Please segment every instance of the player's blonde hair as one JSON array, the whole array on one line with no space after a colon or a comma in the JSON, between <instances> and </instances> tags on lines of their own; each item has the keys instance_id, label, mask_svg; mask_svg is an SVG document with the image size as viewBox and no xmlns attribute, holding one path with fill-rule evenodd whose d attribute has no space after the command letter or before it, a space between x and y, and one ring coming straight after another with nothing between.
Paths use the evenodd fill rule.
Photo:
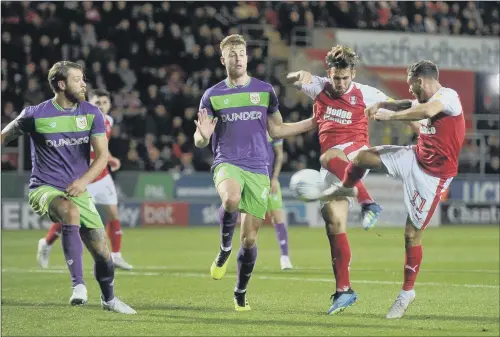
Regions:
<instances>
[{"instance_id":1,"label":"player's blonde hair","mask_svg":"<svg viewBox=\"0 0 500 337\"><path fill-rule=\"evenodd\" d=\"M220 44L220 48L221 52L223 52L225 48L238 45L242 45L246 47L246 42L243 36L238 34L233 34L226 37L222 40Z\"/></svg>"},{"instance_id":2,"label":"player's blonde hair","mask_svg":"<svg viewBox=\"0 0 500 337\"><path fill-rule=\"evenodd\" d=\"M355 52L350 48L346 46L342 45L336 45L328 52L325 58L325 61L329 69L333 67L340 68L348 68L354 69L359 60L359 58Z\"/></svg>"}]
</instances>

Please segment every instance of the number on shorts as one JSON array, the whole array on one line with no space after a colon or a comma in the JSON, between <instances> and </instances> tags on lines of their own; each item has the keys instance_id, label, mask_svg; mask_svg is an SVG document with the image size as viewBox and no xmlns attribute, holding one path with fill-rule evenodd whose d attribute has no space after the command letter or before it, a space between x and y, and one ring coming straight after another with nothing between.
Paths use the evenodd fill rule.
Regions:
<instances>
[{"instance_id":1,"label":"number on shorts","mask_svg":"<svg viewBox=\"0 0 500 337\"><path fill-rule=\"evenodd\" d=\"M411 200L411 204L415 207L418 212L418 213L422 213L422 211L425 205L426 201L426 199L422 198L419 193L418 191L414 190L414 192Z\"/></svg>"},{"instance_id":2,"label":"number on shorts","mask_svg":"<svg viewBox=\"0 0 500 337\"><path fill-rule=\"evenodd\" d=\"M262 191L261 197L263 200L267 200L269 193L269 191L267 187L265 189L264 187L263 193Z\"/></svg>"}]
</instances>

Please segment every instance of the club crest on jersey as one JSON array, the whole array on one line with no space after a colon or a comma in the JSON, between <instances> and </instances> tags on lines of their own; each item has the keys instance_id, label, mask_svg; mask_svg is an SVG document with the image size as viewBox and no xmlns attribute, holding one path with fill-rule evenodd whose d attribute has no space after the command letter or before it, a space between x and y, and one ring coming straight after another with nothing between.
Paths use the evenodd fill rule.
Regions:
<instances>
[{"instance_id":1,"label":"club crest on jersey","mask_svg":"<svg viewBox=\"0 0 500 337\"><path fill-rule=\"evenodd\" d=\"M351 96L350 99L350 103L351 105L355 105L357 101L356 97L355 96Z\"/></svg>"},{"instance_id":2,"label":"club crest on jersey","mask_svg":"<svg viewBox=\"0 0 500 337\"><path fill-rule=\"evenodd\" d=\"M250 93L250 102L254 104L256 104L260 103L260 94L258 93Z\"/></svg>"},{"instance_id":3,"label":"club crest on jersey","mask_svg":"<svg viewBox=\"0 0 500 337\"><path fill-rule=\"evenodd\" d=\"M87 117L85 116L83 117L76 117L76 125L79 129L83 129L87 128L88 124Z\"/></svg>"}]
</instances>

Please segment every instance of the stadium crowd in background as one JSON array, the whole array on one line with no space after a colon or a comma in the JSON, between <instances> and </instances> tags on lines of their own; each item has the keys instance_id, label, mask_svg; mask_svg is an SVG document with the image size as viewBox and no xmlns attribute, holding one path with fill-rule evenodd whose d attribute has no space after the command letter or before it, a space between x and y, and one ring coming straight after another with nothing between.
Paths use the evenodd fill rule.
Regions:
<instances>
[{"instance_id":1,"label":"stadium crowd in background","mask_svg":"<svg viewBox=\"0 0 500 337\"><path fill-rule=\"evenodd\" d=\"M71 1L54 3L44 2L2 2L2 58L1 62L2 110L2 126L13 120L26 105L35 105L52 96L46 80L50 66L59 59L75 60L85 68L89 89L102 88L112 92L114 109L110 114L115 120L110 147L111 152L122 160L122 170L176 171L186 173L209 169L212 158L210 149L198 149L193 146L194 121L203 91L224 78L224 69L219 60L219 43L226 34L240 33L237 27L243 24L265 23L273 26L280 32L282 39L289 42L293 27L331 27L388 30L438 34L499 35L500 29L498 2L421 2L353 1L325 2L164 2L160 3L134 2L82 2ZM307 134L288 139L285 143L284 172L306 167L318 168L319 148L314 134ZM284 99L284 90L279 80L272 77L268 79L273 85L281 103L280 110L287 121L298 121L311 113L311 101L306 97L300 97L297 102ZM251 47L249 51L249 74L264 80L268 76L266 47ZM499 138L489 137L482 154L489 158L485 170L489 173L499 173ZM464 146L461 172L477 172L480 150L472 143ZM2 156L2 169L16 169L6 156ZM252 37L256 39L267 39L261 35ZM498 114L498 104L494 113Z\"/></svg>"}]
</instances>

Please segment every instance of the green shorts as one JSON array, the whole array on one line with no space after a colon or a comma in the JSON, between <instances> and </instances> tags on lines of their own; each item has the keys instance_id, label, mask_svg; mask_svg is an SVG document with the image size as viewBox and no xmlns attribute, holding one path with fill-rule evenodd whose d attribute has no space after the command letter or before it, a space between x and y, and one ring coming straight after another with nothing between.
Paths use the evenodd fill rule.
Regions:
<instances>
[{"instance_id":1,"label":"green shorts","mask_svg":"<svg viewBox=\"0 0 500 337\"><path fill-rule=\"evenodd\" d=\"M214 182L216 187L223 181L227 179L234 179L240 184L241 190L241 197L239 207L240 212L250 214L261 219L265 219L268 206L268 199L270 187L270 181L267 175L250 172L242 169L234 165L226 163L218 164L214 171Z\"/></svg>"},{"instance_id":2,"label":"green shorts","mask_svg":"<svg viewBox=\"0 0 500 337\"><path fill-rule=\"evenodd\" d=\"M53 199L60 196L72 201L78 208L80 213L80 225L84 227L93 229L104 228L101 218L97 210L91 197L87 191L78 197L69 197L66 193L51 186L43 185L29 192L29 204L34 211L41 216L47 215L49 210L49 206Z\"/></svg>"},{"instance_id":3,"label":"green shorts","mask_svg":"<svg viewBox=\"0 0 500 337\"><path fill-rule=\"evenodd\" d=\"M282 196L280 184L278 182L278 188L276 193L274 194L270 194L268 200L268 208L267 210L268 212L282 209Z\"/></svg>"}]
</instances>

